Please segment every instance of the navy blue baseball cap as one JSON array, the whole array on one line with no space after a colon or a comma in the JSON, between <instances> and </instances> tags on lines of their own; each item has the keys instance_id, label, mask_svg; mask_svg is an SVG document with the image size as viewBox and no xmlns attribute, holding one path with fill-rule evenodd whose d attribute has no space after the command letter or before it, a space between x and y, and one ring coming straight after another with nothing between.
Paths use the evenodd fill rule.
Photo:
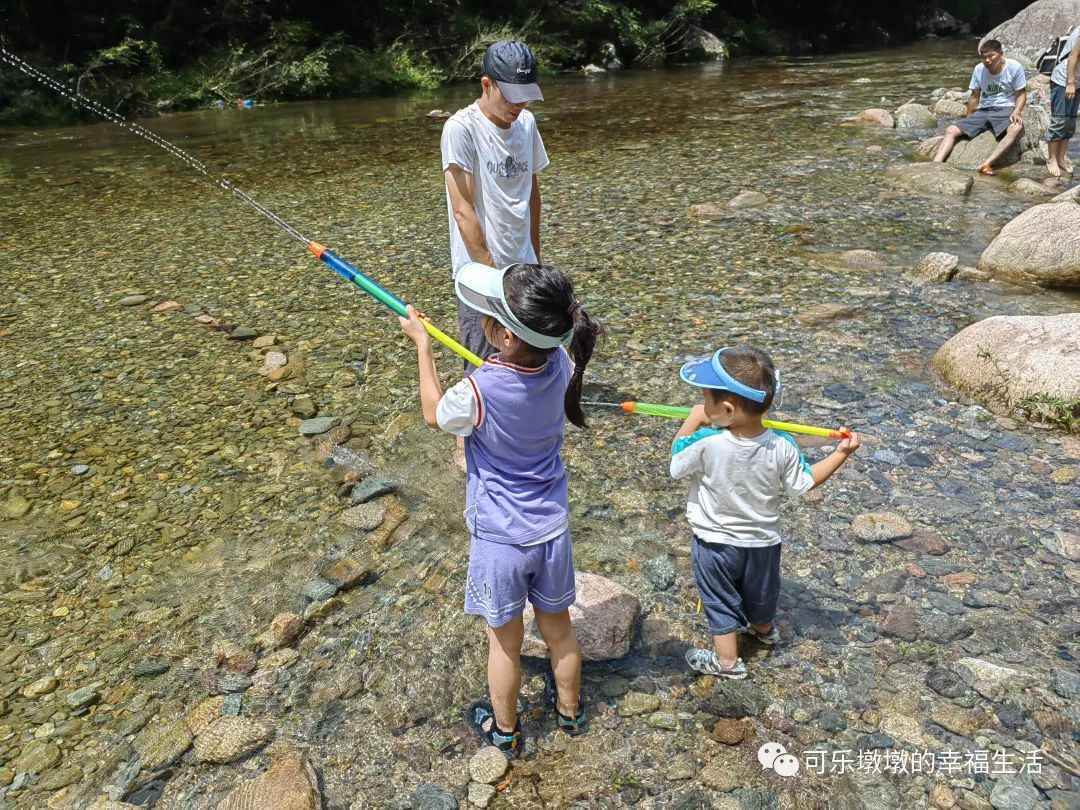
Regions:
<instances>
[{"instance_id":1,"label":"navy blue baseball cap","mask_svg":"<svg viewBox=\"0 0 1080 810\"><path fill-rule=\"evenodd\" d=\"M487 50L482 60L481 73L495 81L504 97L512 104L519 104L536 101L543 101L543 96L536 82L537 76L537 66L536 59L526 44L516 40L503 40L494 43Z\"/></svg>"}]
</instances>

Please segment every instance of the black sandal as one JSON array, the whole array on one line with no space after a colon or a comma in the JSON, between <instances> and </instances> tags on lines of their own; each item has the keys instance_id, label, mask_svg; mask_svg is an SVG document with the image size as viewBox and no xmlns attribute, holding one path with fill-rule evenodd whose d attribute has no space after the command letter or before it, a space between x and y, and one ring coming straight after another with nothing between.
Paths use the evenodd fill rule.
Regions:
<instances>
[{"instance_id":1,"label":"black sandal","mask_svg":"<svg viewBox=\"0 0 1080 810\"><path fill-rule=\"evenodd\" d=\"M558 728L573 737L579 736L587 732L587 718L585 714L584 703L579 697L577 712L574 717L568 717L560 712L558 706L557 688L555 683L553 674L549 671L545 676L544 700L550 704L556 715L556 724Z\"/></svg>"},{"instance_id":2,"label":"black sandal","mask_svg":"<svg viewBox=\"0 0 1080 810\"><path fill-rule=\"evenodd\" d=\"M500 730L497 724L491 704L485 701L478 701L470 706L466 715L467 722L479 735L485 744L495 747L509 760L517 757L521 741L521 734L520 719L516 720L514 729L510 734L506 734ZM490 724L484 728L490 719Z\"/></svg>"}]
</instances>

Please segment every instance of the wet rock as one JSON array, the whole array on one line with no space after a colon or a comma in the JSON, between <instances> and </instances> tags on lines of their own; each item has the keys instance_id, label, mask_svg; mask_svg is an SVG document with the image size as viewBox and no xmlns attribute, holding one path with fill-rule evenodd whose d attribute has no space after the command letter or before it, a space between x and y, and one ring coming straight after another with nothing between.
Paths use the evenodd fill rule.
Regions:
<instances>
[{"instance_id":1,"label":"wet rock","mask_svg":"<svg viewBox=\"0 0 1080 810\"><path fill-rule=\"evenodd\" d=\"M18 493L12 493L8 498L4 505L3 513L5 517L12 518L19 518L25 516L32 506L31 502L22 495Z\"/></svg>"},{"instance_id":2,"label":"wet rock","mask_svg":"<svg viewBox=\"0 0 1080 810\"><path fill-rule=\"evenodd\" d=\"M749 191L743 191L738 194L728 202L728 206L732 208L746 208L755 207L767 204L769 201L767 196L760 192L747 190Z\"/></svg>"},{"instance_id":3,"label":"wet rock","mask_svg":"<svg viewBox=\"0 0 1080 810\"><path fill-rule=\"evenodd\" d=\"M914 451L904 456L904 461L908 466L918 468L930 468L933 464L933 459L926 453L919 451Z\"/></svg>"},{"instance_id":4,"label":"wet rock","mask_svg":"<svg viewBox=\"0 0 1080 810\"><path fill-rule=\"evenodd\" d=\"M948 786L939 783L934 785L930 790L929 795L929 800L932 806L938 810L951 810L956 804L956 798L954 793Z\"/></svg>"},{"instance_id":5,"label":"wet rock","mask_svg":"<svg viewBox=\"0 0 1080 810\"><path fill-rule=\"evenodd\" d=\"M664 555L649 559L644 564L642 570L647 580L659 591L666 591L674 585L676 577L676 570L674 562L669 556Z\"/></svg>"},{"instance_id":6,"label":"wet rock","mask_svg":"<svg viewBox=\"0 0 1080 810\"><path fill-rule=\"evenodd\" d=\"M238 786L217 806L217 810L260 810L271 808L275 810L319 810L322 806L322 799L315 770L307 759L299 754L290 754L278 758L265 773Z\"/></svg>"},{"instance_id":7,"label":"wet rock","mask_svg":"<svg viewBox=\"0 0 1080 810\"><path fill-rule=\"evenodd\" d=\"M320 602L329 599L335 595L338 590L337 586L323 579L315 579L305 583L301 589L302 595L313 602Z\"/></svg>"},{"instance_id":8,"label":"wet rock","mask_svg":"<svg viewBox=\"0 0 1080 810\"><path fill-rule=\"evenodd\" d=\"M147 658L139 661L135 664L132 670L135 677L149 677L161 674L167 672L171 665L167 659L161 658Z\"/></svg>"},{"instance_id":9,"label":"wet rock","mask_svg":"<svg viewBox=\"0 0 1080 810\"><path fill-rule=\"evenodd\" d=\"M252 347L256 349L260 349L268 348L276 344L277 340L275 335L261 335L253 340Z\"/></svg>"},{"instance_id":10,"label":"wet rock","mask_svg":"<svg viewBox=\"0 0 1080 810\"><path fill-rule=\"evenodd\" d=\"M317 412L317 408L310 396L306 395L300 395L293 398L290 404L290 409L292 413L304 419L314 417Z\"/></svg>"},{"instance_id":11,"label":"wet rock","mask_svg":"<svg viewBox=\"0 0 1080 810\"><path fill-rule=\"evenodd\" d=\"M650 727L665 730L676 730L679 726L679 720L672 712L658 711L653 713L648 717L647 722Z\"/></svg>"},{"instance_id":12,"label":"wet rock","mask_svg":"<svg viewBox=\"0 0 1080 810\"><path fill-rule=\"evenodd\" d=\"M989 797L990 803L995 810L1029 810L1039 805L1039 794L1030 781L1030 777L1026 778L1021 776L1002 776L997 781Z\"/></svg>"},{"instance_id":13,"label":"wet rock","mask_svg":"<svg viewBox=\"0 0 1080 810\"><path fill-rule=\"evenodd\" d=\"M412 810L456 810L459 806L458 799L444 787L431 783L422 783L412 795Z\"/></svg>"},{"instance_id":14,"label":"wet rock","mask_svg":"<svg viewBox=\"0 0 1080 810\"><path fill-rule=\"evenodd\" d=\"M1055 529L1052 535L1041 535L1039 539L1041 544L1050 551L1073 562L1080 562L1080 534Z\"/></svg>"},{"instance_id":15,"label":"wet rock","mask_svg":"<svg viewBox=\"0 0 1080 810\"><path fill-rule=\"evenodd\" d=\"M192 732L183 720L164 722L157 720L148 725L132 740L132 746L139 755L140 766L147 770L154 770L169 764L179 758L189 747L193 738Z\"/></svg>"},{"instance_id":16,"label":"wet rock","mask_svg":"<svg viewBox=\"0 0 1080 810\"><path fill-rule=\"evenodd\" d=\"M962 602L946 594L935 592L929 594L927 598L932 608L945 614L950 615L961 615L966 612L966 608Z\"/></svg>"},{"instance_id":17,"label":"wet rock","mask_svg":"<svg viewBox=\"0 0 1080 810\"><path fill-rule=\"evenodd\" d=\"M302 421L298 428L298 432L304 436L315 436L326 432L339 424L341 418L324 416L325 417L317 417Z\"/></svg>"},{"instance_id":18,"label":"wet rock","mask_svg":"<svg viewBox=\"0 0 1080 810\"><path fill-rule=\"evenodd\" d=\"M274 737L274 730L266 725L244 717L219 717L195 739L194 750L196 761L223 764L237 760L257 750L267 744Z\"/></svg>"},{"instance_id":19,"label":"wet rock","mask_svg":"<svg viewBox=\"0 0 1080 810\"><path fill-rule=\"evenodd\" d=\"M386 514L387 506L384 501L371 500L343 511L337 518L339 522L349 527L363 531L372 531L382 524Z\"/></svg>"},{"instance_id":20,"label":"wet rock","mask_svg":"<svg viewBox=\"0 0 1080 810\"><path fill-rule=\"evenodd\" d=\"M365 583L371 575L371 567L352 555L347 555L332 563L320 573L323 578L340 589L346 590Z\"/></svg>"},{"instance_id":21,"label":"wet rock","mask_svg":"<svg viewBox=\"0 0 1080 810\"><path fill-rule=\"evenodd\" d=\"M933 359L933 365L952 385L981 401L989 408L1004 413L1012 413L1018 405L1041 397L1069 401L1080 401L1080 312L1055 316L994 316L968 326L944 344ZM1039 417L1038 405L1022 408L1024 413Z\"/></svg>"},{"instance_id":22,"label":"wet rock","mask_svg":"<svg viewBox=\"0 0 1080 810\"><path fill-rule=\"evenodd\" d=\"M258 369L258 373L262 376L267 376L272 372L287 365L288 359L284 353L276 351L269 351L264 355L262 366Z\"/></svg>"},{"instance_id":23,"label":"wet rock","mask_svg":"<svg viewBox=\"0 0 1080 810\"><path fill-rule=\"evenodd\" d=\"M473 782L469 785L467 798L470 804L482 808L486 808L494 797L498 794L495 786Z\"/></svg>"},{"instance_id":24,"label":"wet rock","mask_svg":"<svg viewBox=\"0 0 1080 810\"><path fill-rule=\"evenodd\" d=\"M903 463L903 458L895 452L887 449L883 449L874 452L872 456L872 460L892 466L897 466Z\"/></svg>"},{"instance_id":25,"label":"wet rock","mask_svg":"<svg viewBox=\"0 0 1080 810\"><path fill-rule=\"evenodd\" d=\"M250 340L258 337L258 332L250 327L242 326L238 326L232 330L228 336L229 340Z\"/></svg>"},{"instance_id":26,"label":"wet rock","mask_svg":"<svg viewBox=\"0 0 1080 810\"><path fill-rule=\"evenodd\" d=\"M885 258L881 253L872 250L862 249L847 250L840 254L839 258L842 264L848 267L873 270L880 269L884 269L887 265Z\"/></svg>"},{"instance_id":27,"label":"wet rock","mask_svg":"<svg viewBox=\"0 0 1080 810\"><path fill-rule=\"evenodd\" d=\"M43 741L32 741L27 744L11 762L10 768L16 773L42 774L55 767L59 764L62 758L62 753L57 745Z\"/></svg>"},{"instance_id":28,"label":"wet rock","mask_svg":"<svg viewBox=\"0 0 1080 810\"><path fill-rule=\"evenodd\" d=\"M941 98L935 102L932 111L936 116L948 118L961 118L966 116L966 104L961 101L945 98Z\"/></svg>"},{"instance_id":29,"label":"wet rock","mask_svg":"<svg viewBox=\"0 0 1080 810\"><path fill-rule=\"evenodd\" d=\"M887 734L880 732L874 732L869 734L863 735L857 738L856 743L856 749L862 751L866 750L883 749L891 748L895 747L895 740Z\"/></svg>"},{"instance_id":30,"label":"wet rock","mask_svg":"<svg viewBox=\"0 0 1080 810\"><path fill-rule=\"evenodd\" d=\"M891 113L887 110L879 108L871 108L862 111L855 118L855 123L892 128L895 126L895 121Z\"/></svg>"},{"instance_id":31,"label":"wet rock","mask_svg":"<svg viewBox=\"0 0 1080 810\"><path fill-rule=\"evenodd\" d=\"M965 622L955 616L929 614L918 617L919 636L923 638L941 643L956 641L969 637L973 631Z\"/></svg>"},{"instance_id":32,"label":"wet rock","mask_svg":"<svg viewBox=\"0 0 1080 810\"><path fill-rule=\"evenodd\" d=\"M1016 691L1030 685L1031 677L1025 672L981 659L967 657L957 660L954 670L978 692L989 700L999 701L1009 692Z\"/></svg>"},{"instance_id":33,"label":"wet rock","mask_svg":"<svg viewBox=\"0 0 1080 810\"><path fill-rule=\"evenodd\" d=\"M947 160L946 165L955 170L974 171L987 160L997 146L997 141L991 132L985 132L969 140L962 139L958 140ZM1022 152L1020 143L1016 142L1010 149L995 165L999 167L1011 165L1018 162Z\"/></svg>"},{"instance_id":34,"label":"wet rock","mask_svg":"<svg viewBox=\"0 0 1080 810\"><path fill-rule=\"evenodd\" d=\"M998 276L1038 284L1080 286L1080 213L1080 206L1061 203L1049 203L1029 208L1005 225L979 258L978 268Z\"/></svg>"},{"instance_id":35,"label":"wet rock","mask_svg":"<svg viewBox=\"0 0 1080 810\"><path fill-rule=\"evenodd\" d=\"M218 691L226 695L243 692L250 688L253 682L251 677L237 673L224 673L218 680Z\"/></svg>"},{"instance_id":36,"label":"wet rock","mask_svg":"<svg viewBox=\"0 0 1080 810\"><path fill-rule=\"evenodd\" d=\"M33 699L50 694L56 690L59 684L57 679L50 676L45 677L33 682L22 689L20 693L26 698Z\"/></svg>"},{"instance_id":37,"label":"wet rock","mask_svg":"<svg viewBox=\"0 0 1080 810\"><path fill-rule=\"evenodd\" d=\"M907 641L915 641L919 635L918 615L916 611L905 608L893 607L883 612L877 621L877 630L881 635L898 638Z\"/></svg>"},{"instance_id":38,"label":"wet rock","mask_svg":"<svg viewBox=\"0 0 1080 810\"><path fill-rule=\"evenodd\" d=\"M1041 197L1055 195L1056 192L1042 183L1036 181L1029 178L1021 178L1010 184L1009 189L1015 193Z\"/></svg>"},{"instance_id":39,"label":"wet rock","mask_svg":"<svg viewBox=\"0 0 1080 810\"><path fill-rule=\"evenodd\" d=\"M66 696L65 701L69 708L76 710L82 709L95 703L100 699L100 695L95 686L87 686L78 689L70 693Z\"/></svg>"},{"instance_id":40,"label":"wet rock","mask_svg":"<svg viewBox=\"0 0 1080 810\"><path fill-rule=\"evenodd\" d=\"M201 702L187 714L184 721L193 735L199 735L222 715L222 710L226 697L218 695L205 700Z\"/></svg>"},{"instance_id":41,"label":"wet rock","mask_svg":"<svg viewBox=\"0 0 1080 810\"><path fill-rule=\"evenodd\" d=\"M902 590L907 580L906 574L901 571L887 571L868 581L865 586L868 591L875 594L891 594L896 593Z\"/></svg>"},{"instance_id":42,"label":"wet rock","mask_svg":"<svg viewBox=\"0 0 1080 810\"><path fill-rule=\"evenodd\" d=\"M128 307L132 307L141 305L146 303L150 300L149 296L142 294L134 294L123 297L117 301L117 306Z\"/></svg>"},{"instance_id":43,"label":"wet rock","mask_svg":"<svg viewBox=\"0 0 1080 810\"><path fill-rule=\"evenodd\" d=\"M842 713L834 709L827 709L818 717L818 727L824 731L832 733L837 733L843 731L847 728L847 723Z\"/></svg>"},{"instance_id":44,"label":"wet rock","mask_svg":"<svg viewBox=\"0 0 1080 810\"><path fill-rule=\"evenodd\" d=\"M917 531L911 537L899 540L895 543L896 547L909 552L939 556L945 554L949 548L948 543L941 537L930 532Z\"/></svg>"},{"instance_id":45,"label":"wet rock","mask_svg":"<svg viewBox=\"0 0 1080 810\"><path fill-rule=\"evenodd\" d=\"M823 391L826 397L837 402L844 403L849 403L861 399L865 396L860 392L843 383L832 383L824 386Z\"/></svg>"},{"instance_id":46,"label":"wet rock","mask_svg":"<svg viewBox=\"0 0 1080 810\"><path fill-rule=\"evenodd\" d=\"M710 736L714 740L726 745L737 745L753 733L753 726L744 720L725 718L718 721L714 726Z\"/></svg>"},{"instance_id":47,"label":"wet rock","mask_svg":"<svg viewBox=\"0 0 1080 810\"><path fill-rule=\"evenodd\" d=\"M928 108L921 104L910 102L899 107L896 111L894 117L896 127L910 129L936 129L938 124L937 116Z\"/></svg>"},{"instance_id":48,"label":"wet rock","mask_svg":"<svg viewBox=\"0 0 1080 810\"><path fill-rule=\"evenodd\" d=\"M728 59L728 46L714 34L693 24L685 25L677 40L678 46L690 61L707 61Z\"/></svg>"},{"instance_id":49,"label":"wet rock","mask_svg":"<svg viewBox=\"0 0 1080 810\"><path fill-rule=\"evenodd\" d=\"M493 746L485 746L472 756L468 764L468 771L470 776L474 781L485 784L495 784L502 778L508 769L509 763L501 751Z\"/></svg>"},{"instance_id":50,"label":"wet rock","mask_svg":"<svg viewBox=\"0 0 1080 810\"><path fill-rule=\"evenodd\" d=\"M374 475L366 478L354 486L350 493L351 503L355 505L364 504L378 497L395 492L398 484L390 478L380 475ZM383 508L385 516L386 505L384 503Z\"/></svg>"},{"instance_id":51,"label":"wet rock","mask_svg":"<svg viewBox=\"0 0 1080 810\"><path fill-rule=\"evenodd\" d=\"M867 542L886 542L910 536L912 532L912 526L903 516L890 512L872 512L857 515L852 523L852 532L857 539Z\"/></svg>"},{"instance_id":52,"label":"wet rock","mask_svg":"<svg viewBox=\"0 0 1080 810\"><path fill-rule=\"evenodd\" d=\"M592 573L575 572L576 602L568 609L585 660L605 660L622 657L628 652L640 612L640 601L635 594L612 580ZM547 649L536 626L534 609L530 603L524 611L525 636L521 654L529 656L547 656Z\"/></svg>"},{"instance_id":53,"label":"wet rock","mask_svg":"<svg viewBox=\"0 0 1080 810\"><path fill-rule=\"evenodd\" d=\"M959 257L953 254L942 252L932 252L923 257L914 268L915 273L931 282L940 283L950 281L955 274L959 265Z\"/></svg>"},{"instance_id":54,"label":"wet rock","mask_svg":"<svg viewBox=\"0 0 1080 810\"><path fill-rule=\"evenodd\" d=\"M951 704L941 704L932 711L931 716L932 721L949 731L972 740L980 727L979 717L972 711L964 709Z\"/></svg>"},{"instance_id":55,"label":"wet rock","mask_svg":"<svg viewBox=\"0 0 1080 810\"><path fill-rule=\"evenodd\" d=\"M812 306L798 313L795 317L800 324L811 327L824 325L839 320L854 318L858 315L858 309L852 306L838 303L823 303Z\"/></svg>"},{"instance_id":56,"label":"wet rock","mask_svg":"<svg viewBox=\"0 0 1080 810\"><path fill-rule=\"evenodd\" d=\"M629 689L629 682L624 678L620 676L609 676L600 682L600 693L607 698L616 698L626 694Z\"/></svg>"},{"instance_id":57,"label":"wet rock","mask_svg":"<svg viewBox=\"0 0 1080 810\"><path fill-rule=\"evenodd\" d=\"M291 613L280 613L271 621L270 631L274 639L275 648L290 646L300 635L303 629L303 620L301 616Z\"/></svg>"},{"instance_id":58,"label":"wet rock","mask_svg":"<svg viewBox=\"0 0 1080 810\"><path fill-rule=\"evenodd\" d=\"M659 708L661 701L656 695L630 691L619 701L617 710L619 717L629 717L650 714Z\"/></svg>"},{"instance_id":59,"label":"wet rock","mask_svg":"<svg viewBox=\"0 0 1080 810\"><path fill-rule=\"evenodd\" d=\"M947 164L931 163L908 164L890 169L885 172L886 181L892 186L922 194L957 196L966 196L974 183L972 177Z\"/></svg>"},{"instance_id":60,"label":"wet rock","mask_svg":"<svg viewBox=\"0 0 1080 810\"><path fill-rule=\"evenodd\" d=\"M1076 673L1063 670L1056 670L1053 677L1052 688L1058 695L1071 701L1080 701L1080 676Z\"/></svg>"},{"instance_id":61,"label":"wet rock","mask_svg":"<svg viewBox=\"0 0 1080 810\"><path fill-rule=\"evenodd\" d=\"M716 684L710 697L706 702L706 710L719 717L726 718L760 717L771 700L760 687L748 680L722 680Z\"/></svg>"}]
</instances>

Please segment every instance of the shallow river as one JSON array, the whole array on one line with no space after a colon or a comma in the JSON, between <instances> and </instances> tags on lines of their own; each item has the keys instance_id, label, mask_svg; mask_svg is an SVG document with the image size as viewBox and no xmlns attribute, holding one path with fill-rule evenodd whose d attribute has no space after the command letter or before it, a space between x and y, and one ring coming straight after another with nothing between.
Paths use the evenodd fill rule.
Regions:
<instances>
[{"instance_id":1,"label":"shallow river","mask_svg":"<svg viewBox=\"0 0 1080 810\"><path fill-rule=\"evenodd\" d=\"M990 315L1075 312L1076 295L989 283L921 284L905 270L930 250L946 250L971 265L999 227L1032 203L997 178L979 178L967 199L925 198L888 188L883 170L909 159L919 134L846 125L861 109L927 99L937 86L965 88L975 50L968 42L823 58L752 61L668 71L544 80L545 103L534 107L552 163L542 177L544 258L573 274L581 300L608 323L609 335L586 375L586 398L692 404L676 373L684 359L741 340L768 349L785 377L781 418L862 429L866 445L834 481L789 510L781 648L752 655L749 693L736 695L690 675L681 651L706 639L690 571L683 489L666 476L673 422L595 410L590 431L567 430L577 568L611 577L641 596L644 619L627 658L585 667L594 730L570 743L539 710L541 667L530 663L525 688L527 755L491 806L626 805L700 807L923 807L935 786L978 808L997 790L1031 791L1036 802L1075 800L1077 567L1047 548L1080 525L1080 441L996 417L951 393L927 368L935 349L966 324ZM468 538L460 518L464 479L450 462L452 441L425 428L419 415L414 355L392 318L263 219L166 154L109 124L0 134L0 807L84 807L100 794L165 807L210 806L285 751L302 750L316 767L327 807L446 807L468 795L471 741L459 712L485 690L482 628L460 614ZM194 112L143 122L454 331L438 121L424 113L468 104L471 86L418 96ZM828 772L787 781L756 765L757 746L778 738L791 749L1052 751L1040 774ZM910 537L895 544L862 543L851 531L856 516L877 510L911 523ZM193 737L216 715L244 717L219 765ZM763 191L769 203L701 220L687 216L692 204L725 204L742 190ZM315 579L342 556L369 575L332 598ZM271 375L252 339L229 339L235 325L274 337L290 371ZM275 653L267 629L279 613L306 615L301 638ZM993 662L1011 673L995 690L950 668L961 659ZM881 251L887 267L853 269L828 258L851 248ZM718 742L717 718L753 716L740 746ZM297 433L301 417L319 414L341 422L315 443ZM363 487L395 491L341 517ZM456 379L458 361L440 356L446 380Z\"/></svg>"}]
</instances>

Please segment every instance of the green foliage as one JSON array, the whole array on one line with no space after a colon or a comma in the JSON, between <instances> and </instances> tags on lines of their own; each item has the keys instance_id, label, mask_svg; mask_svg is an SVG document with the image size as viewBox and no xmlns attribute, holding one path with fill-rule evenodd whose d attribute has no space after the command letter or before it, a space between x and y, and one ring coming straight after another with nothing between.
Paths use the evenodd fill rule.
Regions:
<instances>
[{"instance_id":1,"label":"green foliage","mask_svg":"<svg viewBox=\"0 0 1080 810\"><path fill-rule=\"evenodd\" d=\"M1056 426L1070 432L1080 432L1080 399L1069 399L1043 394L1034 394L1020 401L1017 406L1028 418L1045 422Z\"/></svg>"}]
</instances>

